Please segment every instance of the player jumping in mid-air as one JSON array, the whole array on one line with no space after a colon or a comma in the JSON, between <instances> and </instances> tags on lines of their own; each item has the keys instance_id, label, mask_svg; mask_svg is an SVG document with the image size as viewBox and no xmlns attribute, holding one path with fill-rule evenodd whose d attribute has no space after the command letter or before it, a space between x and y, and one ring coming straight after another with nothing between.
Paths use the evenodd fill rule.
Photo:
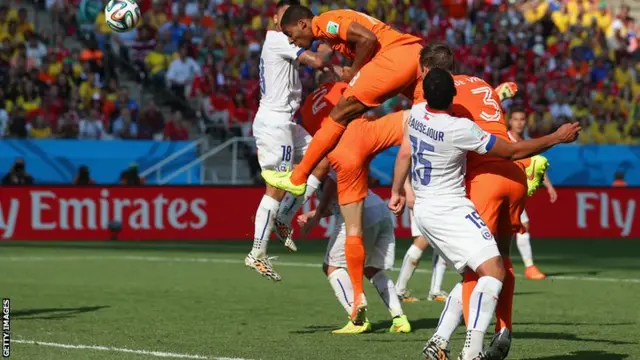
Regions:
<instances>
[{"instance_id":1,"label":"player jumping in mid-air","mask_svg":"<svg viewBox=\"0 0 640 360\"><path fill-rule=\"evenodd\" d=\"M424 94L427 102L414 105L396 161L392 191L389 207L398 215L405 206L404 182L409 172L416 197L415 211L417 225L422 234L430 240L432 246L459 271L472 271L479 277L472 293L465 345L459 357L460 360L473 360L494 359L483 353L483 339L494 313L505 275L505 269L495 238L466 195L464 172L467 152L474 152L511 160L523 159L545 150L557 144L575 141L580 129L579 124L565 124L556 133L533 140L512 143L486 132L471 120L451 116L452 106L457 90L451 72L432 66L423 81ZM449 358L445 352L444 356L436 359Z\"/></svg>"},{"instance_id":2,"label":"player jumping in mid-air","mask_svg":"<svg viewBox=\"0 0 640 360\"><path fill-rule=\"evenodd\" d=\"M367 253L364 273L366 278L371 282L387 307L393 319L389 331L393 333L407 333L411 331L411 326L403 310L393 282L384 271L393 268L395 256L395 240L393 218L384 201L370 190L365 200L363 240ZM322 217L333 214L336 219L335 227L328 244L323 265L323 271L327 276L337 298L346 311L350 315L352 311L353 301L353 290L351 280L345 268L346 264L344 246L346 238L346 226L336 201L336 183L331 176L325 182L318 206L314 211L299 216L298 221L304 232L317 225ZM334 334L357 334L371 331L371 325L368 319L364 318L361 322L350 321L341 329L333 331Z\"/></svg>"},{"instance_id":3,"label":"player jumping in mid-air","mask_svg":"<svg viewBox=\"0 0 640 360\"><path fill-rule=\"evenodd\" d=\"M541 280L546 278L546 275L540 271L533 261L532 247L530 242L529 219L526 209L521 215L521 222L525 232L516 234L516 244L522 259L525 266L525 270L524 274L525 278L535 280ZM525 140L526 120L526 115L523 109L519 108L511 109L508 123L509 127L508 135L513 142ZM543 183L547 189L549 196L550 202L553 203L557 200L557 192L545 172Z\"/></svg>"},{"instance_id":4,"label":"player jumping in mid-air","mask_svg":"<svg viewBox=\"0 0 640 360\"><path fill-rule=\"evenodd\" d=\"M371 108L379 105L387 99L400 93L405 93L411 99L422 98L421 94L415 92L419 88L420 68L418 62L421 39L411 35L398 32L382 22L365 14L350 10L341 10L329 11L315 17L310 9L300 6L291 6L284 14L281 23L283 30L294 44L307 49L313 40L322 40L333 49L353 60L351 67L345 67L342 72L342 80L350 82L348 87L336 105L322 122L300 164L290 173L282 174L272 171L263 171L262 175L267 183L297 195L304 193L308 176L316 166L338 143L349 123ZM347 226L347 238L345 244L347 265L354 287L355 295L354 318L356 310L361 312L366 306L363 300L363 277L365 253L360 224L355 228L351 226L349 218L362 220L362 198L354 203L345 199L340 193L340 184L338 184L339 199ZM338 165L343 164L348 160L338 160ZM334 166L338 172L340 167Z\"/></svg>"},{"instance_id":5,"label":"player jumping in mid-air","mask_svg":"<svg viewBox=\"0 0 640 360\"><path fill-rule=\"evenodd\" d=\"M411 295L407 289L407 285L419 263L424 250L428 247L429 243L422 235L417 227L414 217L413 208L415 197L409 181L405 181L405 191L407 199L407 206L410 212L411 235L413 239L413 243L407 251L403 260L396 283L396 291L404 303L412 303L420 300L416 297ZM432 257L432 274L429 292L427 301L437 301L441 302L445 301L448 295L445 291L442 291L441 287L447 265L445 260L434 251Z\"/></svg>"},{"instance_id":6,"label":"player jumping in mid-air","mask_svg":"<svg viewBox=\"0 0 640 360\"><path fill-rule=\"evenodd\" d=\"M253 132L258 150L258 159L262 170L286 171L290 170L296 159L301 157L311 139L310 135L294 121L294 116L301 102L302 90L298 67L299 63L322 69L328 61L328 58L290 44L286 35L279 31L279 21L289 6L300 3L295 0L282 0L277 3L274 21L277 30L271 30L266 33L260 60L260 78L261 100L253 124ZM278 281L281 277L272 268L270 259L267 255L267 245L278 213L286 210L290 211L289 206L281 208L280 203L286 193L268 185L256 212L253 248L244 261L246 265L266 277ZM308 181L308 189L304 195L306 199L320 186L320 180L312 175ZM295 252L295 244L284 235L285 245Z\"/></svg>"}]
</instances>

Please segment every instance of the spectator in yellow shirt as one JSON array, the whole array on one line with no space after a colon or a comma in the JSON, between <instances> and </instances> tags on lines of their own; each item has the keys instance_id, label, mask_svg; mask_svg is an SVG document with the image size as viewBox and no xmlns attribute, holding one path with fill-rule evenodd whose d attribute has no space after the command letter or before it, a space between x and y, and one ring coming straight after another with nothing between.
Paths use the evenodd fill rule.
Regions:
<instances>
[{"instance_id":1,"label":"spectator in yellow shirt","mask_svg":"<svg viewBox=\"0 0 640 360\"><path fill-rule=\"evenodd\" d=\"M620 64L615 68L614 73L614 79L617 86L621 89L629 85L630 86L634 80L634 73L632 69L629 65L628 58L625 57L620 60Z\"/></svg>"},{"instance_id":2,"label":"spectator in yellow shirt","mask_svg":"<svg viewBox=\"0 0 640 360\"><path fill-rule=\"evenodd\" d=\"M603 132L604 131L603 127L607 119L603 115L597 117L595 121L592 121L587 131L589 138L590 136L591 143L602 144L606 142L606 139Z\"/></svg>"},{"instance_id":3,"label":"spectator in yellow shirt","mask_svg":"<svg viewBox=\"0 0 640 360\"><path fill-rule=\"evenodd\" d=\"M24 36L28 33L30 33L34 32L34 28L33 24L29 21L28 16L28 14L26 8L21 8L18 10L17 17L17 32L23 36Z\"/></svg>"},{"instance_id":4,"label":"spectator in yellow shirt","mask_svg":"<svg viewBox=\"0 0 640 360\"><path fill-rule=\"evenodd\" d=\"M37 139L44 139L52 137L52 131L49 123L45 119L41 113L35 117L34 124L30 129L29 132L30 137Z\"/></svg>"},{"instance_id":5,"label":"spectator in yellow shirt","mask_svg":"<svg viewBox=\"0 0 640 360\"><path fill-rule=\"evenodd\" d=\"M86 81L82 82L79 87L78 91L80 99L85 106L89 106L91 102L92 98L94 94L99 92L99 89L95 86L96 82L95 73L88 73Z\"/></svg>"},{"instance_id":6,"label":"spectator in yellow shirt","mask_svg":"<svg viewBox=\"0 0 640 360\"><path fill-rule=\"evenodd\" d=\"M3 40L8 39L13 46L18 46L16 45L24 44L25 40L24 35L19 33L17 23L15 20L10 20L7 25L5 31L0 32L0 41L5 41Z\"/></svg>"},{"instance_id":7,"label":"spectator in yellow shirt","mask_svg":"<svg viewBox=\"0 0 640 360\"><path fill-rule=\"evenodd\" d=\"M561 10L553 12L551 16L552 20L560 32L564 33L568 31L570 23L570 17L568 12L568 8L566 4L563 4Z\"/></svg>"},{"instance_id":8,"label":"spectator in yellow shirt","mask_svg":"<svg viewBox=\"0 0 640 360\"><path fill-rule=\"evenodd\" d=\"M146 70L150 76L152 80L156 82L160 85L164 83L165 74L171 60L170 55L164 54L164 46L160 43L158 43L153 51L149 52L144 59Z\"/></svg>"},{"instance_id":9,"label":"spectator in yellow shirt","mask_svg":"<svg viewBox=\"0 0 640 360\"><path fill-rule=\"evenodd\" d=\"M594 13L598 27L603 31L607 31L612 23L612 18L610 13L607 8L607 1L600 1L598 6L598 10L593 12Z\"/></svg>"}]
</instances>

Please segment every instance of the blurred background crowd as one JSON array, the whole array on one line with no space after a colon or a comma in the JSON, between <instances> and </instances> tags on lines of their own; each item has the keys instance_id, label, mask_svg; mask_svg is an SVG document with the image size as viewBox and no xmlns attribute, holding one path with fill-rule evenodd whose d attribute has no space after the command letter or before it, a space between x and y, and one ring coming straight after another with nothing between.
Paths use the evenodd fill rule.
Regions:
<instances>
[{"instance_id":1,"label":"blurred background crowd","mask_svg":"<svg viewBox=\"0 0 640 360\"><path fill-rule=\"evenodd\" d=\"M259 57L266 30L271 28L276 0L139 0L143 16L140 26L128 33L112 33L104 22L103 0L37 0L0 6L0 137L107 139L113 138L185 140L197 133L209 132L221 137L250 135L251 123L259 101ZM401 30L422 37L425 42L444 41L455 47L460 63L460 72L480 76L495 86L504 81L515 81L519 87L518 95L504 104L507 109L513 106L525 108L529 118L529 137L547 133L568 120L580 121L586 129L579 140L584 143L638 143L640 139L640 24L631 16L640 10L616 1L578 0L338 0L330 1L302 0L317 13L332 9L351 8L367 13ZM393 98L368 115L373 117L408 106L407 99ZM313 70L303 69L303 82L306 93L314 89L316 82ZM132 96L141 89L147 96ZM335 55L336 64L344 61Z\"/></svg>"}]
</instances>

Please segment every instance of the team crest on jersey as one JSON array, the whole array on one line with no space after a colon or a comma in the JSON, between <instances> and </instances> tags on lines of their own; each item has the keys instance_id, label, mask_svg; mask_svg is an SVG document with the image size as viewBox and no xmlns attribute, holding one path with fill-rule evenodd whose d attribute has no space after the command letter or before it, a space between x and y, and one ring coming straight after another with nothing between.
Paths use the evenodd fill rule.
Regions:
<instances>
[{"instance_id":1,"label":"team crest on jersey","mask_svg":"<svg viewBox=\"0 0 640 360\"><path fill-rule=\"evenodd\" d=\"M482 236L487 240L491 240L493 237L491 233L488 229L483 229L482 232Z\"/></svg>"},{"instance_id":2,"label":"team crest on jersey","mask_svg":"<svg viewBox=\"0 0 640 360\"><path fill-rule=\"evenodd\" d=\"M338 35L339 31L339 24L336 23L332 21L329 21L327 25L327 33L331 34Z\"/></svg>"}]
</instances>

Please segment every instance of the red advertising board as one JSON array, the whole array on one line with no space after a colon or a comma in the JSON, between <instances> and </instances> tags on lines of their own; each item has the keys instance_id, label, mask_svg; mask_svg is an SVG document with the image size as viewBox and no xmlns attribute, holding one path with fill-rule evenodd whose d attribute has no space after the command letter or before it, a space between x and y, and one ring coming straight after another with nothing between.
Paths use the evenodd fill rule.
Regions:
<instances>
[{"instance_id":1,"label":"red advertising board","mask_svg":"<svg viewBox=\"0 0 640 360\"><path fill-rule=\"evenodd\" d=\"M33 240L106 240L113 236L108 225L117 219L123 225L117 237L122 240L211 240L250 239L253 235L253 217L264 190L257 187L41 187L0 187L0 239ZM541 191L529 200L527 208L531 223L533 238L640 238L640 217L636 216L636 205L640 199L640 189L624 188L558 188L559 200L551 205L545 191ZM324 219L320 227L310 234L308 238L324 238L330 233L334 225L333 218ZM397 219L397 237L410 237L408 213ZM389 198L389 188L375 188L375 192L385 199ZM302 210L308 211L315 205L315 201L309 201Z\"/></svg>"}]
</instances>

